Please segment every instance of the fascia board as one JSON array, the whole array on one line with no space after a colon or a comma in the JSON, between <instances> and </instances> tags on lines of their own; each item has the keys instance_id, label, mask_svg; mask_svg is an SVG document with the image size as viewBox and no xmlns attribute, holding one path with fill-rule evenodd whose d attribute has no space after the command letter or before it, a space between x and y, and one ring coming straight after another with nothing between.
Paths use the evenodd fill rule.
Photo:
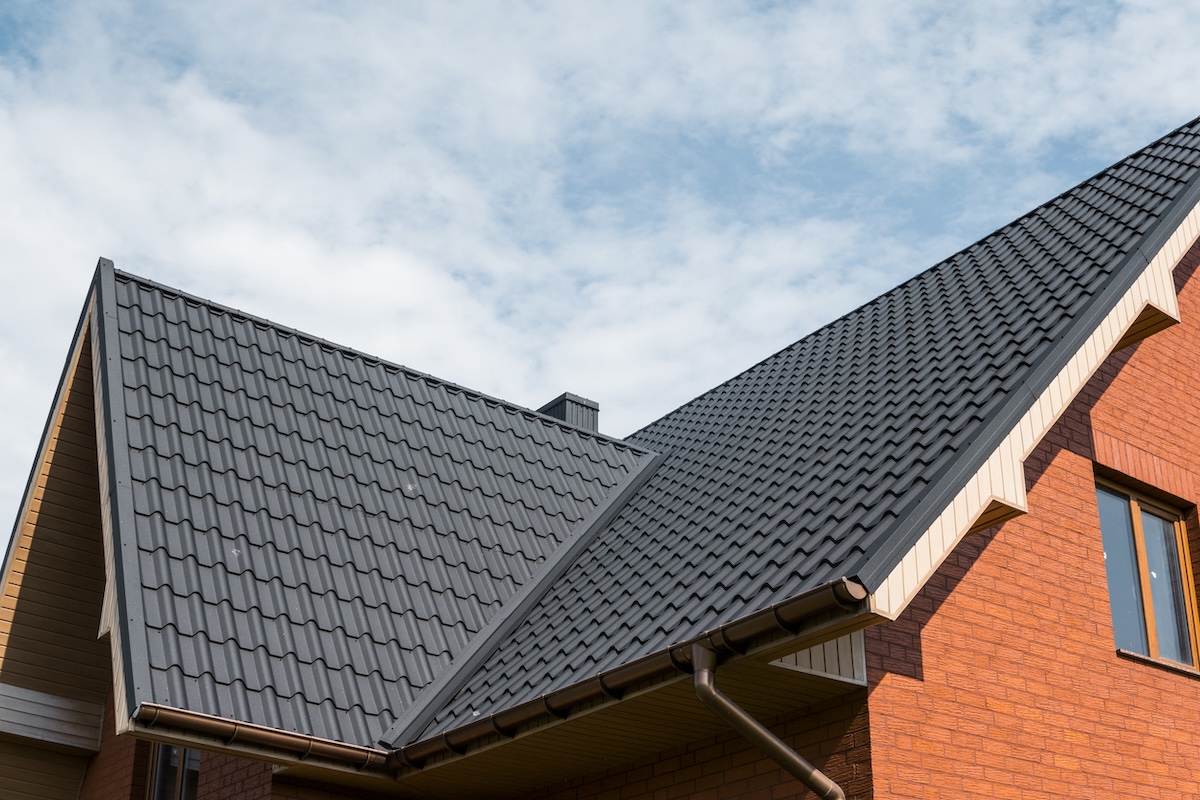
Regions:
<instances>
[{"instance_id":1,"label":"fascia board","mask_svg":"<svg viewBox=\"0 0 1200 800\"><path fill-rule=\"evenodd\" d=\"M1126 290L1112 306L1036 396L1020 418L969 479L870 595L871 611L895 620L960 541L973 529L982 514L995 502L1021 514L1028 510L1023 465L1030 454L1119 343L1140 315L1149 307L1177 322L1180 318L1173 276L1174 267L1200 236L1200 206L1193 202L1186 216L1179 221Z\"/></svg>"}]
</instances>

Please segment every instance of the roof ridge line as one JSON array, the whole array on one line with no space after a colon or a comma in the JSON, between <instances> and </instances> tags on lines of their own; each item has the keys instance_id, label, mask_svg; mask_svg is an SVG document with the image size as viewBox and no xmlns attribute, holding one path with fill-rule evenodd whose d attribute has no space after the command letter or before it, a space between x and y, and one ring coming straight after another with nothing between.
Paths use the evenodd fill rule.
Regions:
<instances>
[{"instance_id":1,"label":"roof ridge line","mask_svg":"<svg viewBox=\"0 0 1200 800\"><path fill-rule=\"evenodd\" d=\"M510 635L523 620L528 612L543 596L654 473L666 458L665 454L647 452L649 457L616 488L605 501L580 522L571 538L555 550L534 579L524 585L471 640L446 669L418 693L415 702L405 710L381 737L379 743L389 747L401 746L424 730L448 700L452 699L503 639Z\"/></svg>"},{"instance_id":2,"label":"roof ridge line","mask_svg":"<svg viewBox=\"0 0 1200 800\"><path fill-rule=\"evenodd\" d=\"M682 404L630 433L626 438L631 439L647 429L727 385L810 338L814 337L852 316L887 299L899 290L986 242L1001 232L1018 225L1035 214L1052 206L1087 184L1123 165L1130 160L1160 145L1171 137L1190 127L1200 124L1200 115L1178 126L1152 142L1130 153L1019 216L971 242L925 269L905 279L891 288L804 335Z\"/></svg>"},{"instance_id":3,"label":"roof ridge line","mask_svg":"<svg viewBox=\"0 0 1200 800\"><path fill-rule=\"evenodd\" d=\"M524 416L593 438L604 440L616 445L647 453L653 452L618 437L582 428L515 403L372 354L316 336L301 330L240 309L201 297L180 289L112 267L114 278L127 280L148 288L165 293L227 315L270 328L284 335L330 349L372 365L377 365L387 370L394 370L420 380L462 393L485 402L491 402ZM113 262L102 258L111 266Z\"/></svg>"},{"instance_id":4,"label":"roof ridge line","mask_svg":"<svg viewBox=\"0 0 1200 800\"><path fill-rule=\"evenodd\" d=\"M1105 282L1084 306L1059 339L1038 363L1031 365L1019 385L988 416L989 420L965 449L929 481L924 491L917 493L905 507L898 510L895 521L881 541L885 544L868 559L864 571L854 576L873 593L900 557L907 552L1002 441L1086 340L1089 335L1132 286L1200 199L1200 168L1197 168L1175 198L1171 200L1152 225L1126 253ZM1108 168L1113 169L1133 157L1136 153Z\"/></svg>"}]
</instances>

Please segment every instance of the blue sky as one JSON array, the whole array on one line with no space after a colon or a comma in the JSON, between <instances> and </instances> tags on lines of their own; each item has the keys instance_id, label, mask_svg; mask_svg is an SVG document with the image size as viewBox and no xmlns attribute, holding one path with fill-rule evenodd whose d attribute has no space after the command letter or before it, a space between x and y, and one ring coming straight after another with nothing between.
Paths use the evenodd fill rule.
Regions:
<instances>
[{"instance_id":1,"label":"blue sky","mask_svg":"<svg viewBox=\"0 0 1200 800\"><path fill-rule=\"evenodd\" d=\"M0 537L10 530L94 265L104 255L123 269L534 408L566 390L599 400L603 431L624 435L917 272L1200 113L1191 31L1200 30L1200 11L1178 3L692 2L152 4L9 2L0 7L0 277Z\"/></svg>"}]
</instances>

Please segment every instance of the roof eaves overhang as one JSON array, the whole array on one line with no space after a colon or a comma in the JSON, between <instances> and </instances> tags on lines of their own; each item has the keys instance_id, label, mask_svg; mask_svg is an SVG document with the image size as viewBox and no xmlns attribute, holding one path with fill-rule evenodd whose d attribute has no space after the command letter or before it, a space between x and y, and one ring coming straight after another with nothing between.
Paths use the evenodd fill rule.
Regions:
<instances>
[{"instance_id":1,"label":"roof eaves overhang","mask_svg":"<svg viewBox=\"0 0 1200 800\"><path fill-rule=\"evenodd\" d=\"M960 541L969 533L986 528L1028 511L1023 463L1110 354L1180 321L1173 270L1200 237L1200 173L1112 278L1049 358L1035 369L1022 388L996 416L990 430L976 440L971 457L957 460L961 474L943 478L944 487L931 502L932 513L921 518L924 528L916 539L904 537L882 565L890 565L870 594L871 610L891 620L897 617Z\"/></svg>"},{"instance_id":2,"label":"roof eaves overhang","mask_svg":"<svg viewBox=\"0 0 1200 800\"><path fill-rule=\"evenodd\" d=\"M397 769L398 780L430 768L455 764L479 749L488 749L538 732L581 715L657 689L691 675L692 646L699 643L716 651L726 662L751 657L765 660L831 640L882 620L868 609L866 589L854 580L840 578L802 594L618 666L505 709L473 719L470 723L395 748L390 755L391 765Z\"/></svg>"}]
</instances>

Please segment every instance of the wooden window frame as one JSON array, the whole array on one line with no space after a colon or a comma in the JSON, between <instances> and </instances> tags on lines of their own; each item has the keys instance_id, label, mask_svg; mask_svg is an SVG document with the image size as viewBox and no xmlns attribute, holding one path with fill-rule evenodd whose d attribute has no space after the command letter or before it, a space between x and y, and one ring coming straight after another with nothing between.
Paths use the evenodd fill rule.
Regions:
<instances>
[{"instance_id":1,"label":"wooden window frame","mask_svg":"<svg viewBox=\"0 0 1200 800\"><path fill-rule=\"evenodd\" d=\"M1185 669L1200 670L1200 609L1197 598L1195 575L1189 547L1185 512L1178 507L1162 501L1122 483L1097 476L1096 486L1121 495L1128 499L1137 562L1143 621L1147 638L1147 657L1168 664L1178 663L1162 657L1159 648L1144 530L1141 515L1143 509L1160 518L1172 522L1179 557L1185 613L1184 621L1187 626L1192 659L1191 665L1181 664Z\"/></svg>"}]
</instances>

